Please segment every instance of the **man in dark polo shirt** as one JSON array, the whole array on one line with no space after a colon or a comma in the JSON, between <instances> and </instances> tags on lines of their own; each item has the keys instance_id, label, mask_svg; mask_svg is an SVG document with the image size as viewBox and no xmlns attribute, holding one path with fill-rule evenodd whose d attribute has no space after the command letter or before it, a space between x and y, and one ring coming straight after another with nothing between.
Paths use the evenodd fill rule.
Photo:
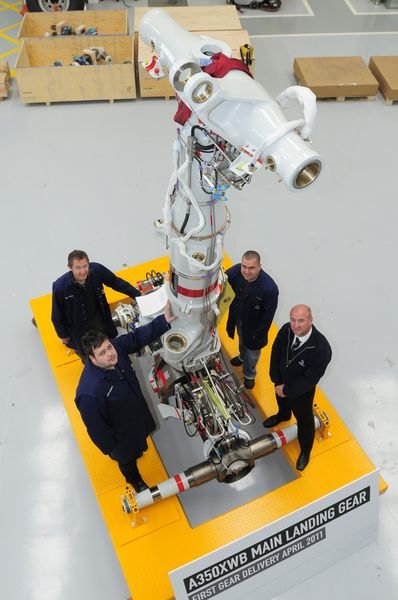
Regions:
<instances>
[{"instance_id":1,"label":"man in dark polo shirt","mask_svg":"<svg viewBox=\"0 0 398 600\"><path fill-rule=\"evenodd\" d=\"M233 266L226 271L230 285L235 293L235 297L229 309L227 325L227 334L233 339L236 329L239 339L239 355L231 359L232 366L243 366L244 385L246 389L251 389L255 386L256 366L261 354L261 349L268 344L268 333L277 308L279 291L275 281L261 267L261 261L259 253L253 250L244 252L241 262Z\"/></svg>"},{"instance_id":2,"label":"man in dark polo shirt","mask_svg":"<svg viewBox=\"0 0 398 600\"><path fill-rule=\"evenodd\" d=\"M68 263L69 271L56 280L53 284L52 293L52 321L58 336L64 344L73 349L84 359L84 352L81 342L82 336L90 330L95 330L103 332L111 339L117 336L117 329L113 322L110 308L105 296L104 285L133 298L140 296L140 292L129 283L117 276L100 263L90 262L87 253L81 250L73 250L68 256Z\"/></svg>"}]
</instances>

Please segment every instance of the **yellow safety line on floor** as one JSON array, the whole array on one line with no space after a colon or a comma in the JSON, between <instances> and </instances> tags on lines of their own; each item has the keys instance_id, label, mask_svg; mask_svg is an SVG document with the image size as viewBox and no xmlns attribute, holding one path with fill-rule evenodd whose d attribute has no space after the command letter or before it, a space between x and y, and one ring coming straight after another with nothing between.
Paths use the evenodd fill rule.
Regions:
<instances>
[{"instance_id":1,"label":"yellow safety line on floor","mask_svg":"<svg viewBox=\"0 0 398 600\"><path fill-rule=\"evenodd\" d=\"M19 6L20 8L22 4L23 3L19 0L17 2L11 3L4 2L3 0L0 0L0 5L2 5L6 8L10 8L12 9Z\"/></svg>"},{"instance_id":2,"label":"yellow safety line on floor","mask_svg":"<svg viewBox=\"0 0 398 600\"><path fill-rule=\"evenodd\" d=\"M20 2L13 4L15 5L8 4L0 0L0 6L1 6L5 8L0 8L0 10L4 10L6 9L11 10L19 14L21 9L22 4Z\"/></svg>"},{"instance_id":3,"label":"yellow safety line on floor","mask_svg":"<svg viewBox=\"0 0 398 600\"><path fill-rule=\"evenodd\" d=\"M4 32L11 31L12 29L16 29L16 35L18 35L18 31L20 26L20 21L15 23L8 25L0 30L0 38L16 46L0 54L0 59L5 58L19 51L19 44L20 40L16 37L15 39ZM11 69L10 74L11 77L15 77L15 71ZM0 8L0 11L7 10L8 6L4 8ZM4 4L0 1L0 4ZM17 3L20 5L20 2Z\"/></svg>"},{"instance_id":4,"label":"yellow safety line on floor","mask_svg":"<svg viewBox=\"0 0 398 600\"><path fill-rule=\"evenodd\" d=\"M0 55L0 59L4 58L18 52L19 51L19 47L15 47L15 48L9 50L1 54Z\"/></svg>"},{"instance_id":5,"label":"yellow safety line on floor","mask_svg":"<svg viewBox=\"0 0 398 600\"><path fill-rule=\"evenodd\" d=\"M11 37L5 34L0 31L0 38L1 38L15 45L19 45L19 40Z\"/></svg>"},{"instance_id":6,"label":"yellow safety line on floor","mask_svg":"<svg viewBox=\"0 0 398 600\"><path fill-rule=\"evenodd\" d=\"M12 24L0 29L0 34L1 34L14 28L19 28L20 26L20 20L19 22Z\"/></svg>"}]
</instances>

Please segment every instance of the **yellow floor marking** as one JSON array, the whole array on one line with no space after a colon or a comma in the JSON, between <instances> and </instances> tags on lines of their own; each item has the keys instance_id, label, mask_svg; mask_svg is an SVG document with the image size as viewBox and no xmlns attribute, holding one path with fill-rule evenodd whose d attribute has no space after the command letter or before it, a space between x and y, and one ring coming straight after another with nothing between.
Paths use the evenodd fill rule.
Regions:
<instances>
[{"instance_id":1,"label":"yellow floor marking","mask_svg":"<svg viewBox=\"0 0 398 600\"><path fill-rule=\"evenodd\" d=\"M19 45L19 40L11 37L5 34L0 31L0 37L5 40L10 42L11 43L15 45Z\"/></svg>"},{"instance_id":2,"label":"yellow floor marking","mask_svg":"<svg viewBox=\"0 0 398 600\"><path fill-rule=\"evenodd\" d=\"M19 28L20 26L20 22L18 22L13 24L12 24L5 27L1 29L0 30L0 34L10 30L14 28Z\"/></svg>"},{"instance_id":3,"label":"yellow floor marking","mask_svg":"<svg viewBox=\"0 0 398 600\"><path fill-rule=\"evenodd\" d=\"M9 50L1 54L0 55L0 59L4 58L18 52L19 48L20 47L16 47L14 48Z\"/></svg>"},{"instance_id":4,"label":"yellow floor marking","mask_svg":"<svg viewBox=\"0 0 398 600\"><path fill-rule=\"evenodd\" d=\"M22 5L18 3L18 5L11 5L1 1L1 0L0 1L0 6L5 7L0 10L2 10L6 9L17 13L20 14L21 6Z\"/></svg>"},{"instance_id":5,"label":"yellow floor marking","mask_svg":"<svg viewBox=\"0 0 398 600\"><path fill-rule=\"evenodd\" d=\"M4 6L7 9L14 9L14 8L19 6L19 7L23 4L19 1L14 3L7 3L2 0L0 0L0 5Z\"/></svg>"}]
</instances>

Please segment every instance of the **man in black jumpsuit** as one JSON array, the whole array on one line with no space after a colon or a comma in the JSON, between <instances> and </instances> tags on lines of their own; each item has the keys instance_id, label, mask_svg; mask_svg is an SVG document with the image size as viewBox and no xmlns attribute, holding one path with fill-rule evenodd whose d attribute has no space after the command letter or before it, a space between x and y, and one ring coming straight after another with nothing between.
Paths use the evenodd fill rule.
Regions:
<instances>
[{"instance_id":1,"label":"man in black jumpsuit","mask_svg":"<svg viewBox=\"0 0 398 600\"><path fill-rule=\"evenodd\" d=\"M292 411L296 418L298 430L298 439L301 451L296 464L296 468L301 471L305 469L309 461L315 433L314 418L312 408L316 385L325 372L332 355L331 348L325 336L313 326L311 310L307 305L297 305L290 310L290 322L285 324L279 331L276 337L272 348L270 366L270 377L275 386L275 391L279 412L265 420L263 424L265 428L277 426L280 422L290 420Z\"/></svg>"},{"instance_id":2,"label":"man in black jumpsuit","mask_svg":"<svg viewBox=\"0 0 398 600\"><path fill-rule=\"evenodd\" d=\"M227 270L228 280L235 294L235 298L230 306L227 324L227 333L233 340L236 329L239 339L239 355L231 359L232 366L243 366L244 383L245 389L251 389L255 386L256 367L261 353L261 349L268 344L268 334L278 303L278 287L272 278L261 267L260 255L255 251L246 251L242 257L242 261Z\"/></svg>"},{"instance_id":3,"label":"man in black jumpsuit","mask_svg":"<svg viewBox=\"0 0 398 600\"><path fill-rule=\"evenodd\" d=\"M111 341L101 332L88 332L82 339L83 346L89 358L84 367L76 393L75 402L91 439L100 451L118 462L119 467L128 482L139 492L148 487L142 479L137 466L137 460L147 448L146 438L155 428L155 422L147 405L131 362L128 356L154 341L171 328L169 324L174 318L168 301L165 310L165 314L157 317L153 321Z\"/></svg>"},{"instance_id":4,"label":"man in black jumpsuit","mask_svg":"<svg viewBox=\"0 0 398 600\"><path fill-rule=\"evenodd\" d=\"M84 354L81 343L81 337L90 330L102 331L110 338L117 337L117 329L113 322L110 308L105 296L104 285L133 298L141 295L140 291L99 263L90 262L87 253L81 250L74 250L68 254L68 263L69 271L60 277L53 283L52 302L52 321L58 336L64 344L73 349L84 359Z\"/></svg>"}]
</instances>

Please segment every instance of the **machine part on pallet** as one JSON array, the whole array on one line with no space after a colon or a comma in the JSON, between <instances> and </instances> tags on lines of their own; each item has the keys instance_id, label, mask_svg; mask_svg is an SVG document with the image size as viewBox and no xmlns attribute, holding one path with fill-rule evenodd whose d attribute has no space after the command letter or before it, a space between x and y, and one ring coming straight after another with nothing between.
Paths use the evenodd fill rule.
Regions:
<instances>
[{"instance_id":1,"label":"machine part on pallet","mask_svg":"<svg viewBox=\"0 0 398 600\"><path fill-rule=\"evenodd\" d=\"M72 25L67 25L65 21L61 21L56 24L51 25L50 30L52 31L48 32L48 31L44 33L44 37L56 36L58 35L62 36L71 35L82 35L85 31L85 26L83 25L78 26L74 32Z\"/></svg>"},{"instance_id":2,"label":"machine part on pallet","mask_svg":"<svg viewBox=\"0 0 398 600\"><path fill-rule=\"evenodd\" d=\"M150 376L150 383L162 402L158 405L159 411L164 418L174 417L182 421L185 431L190 438L199 435L206 444L210 440L212 444L236 435L241 432L243 427L253 424L255 420L249 409L249 399L242 385L236 382L235 376L226 369L221 354L217 354L206 360L202 360L202 368L194 373L182 373L166 363L159 354L156 358ZM241 437L245 439L245 431Z\"/></svg>"},{"instance_id":3,"label":"machine part on pallet","mask_svg":"<svg viewBox=\"0 0 398 600\"><path fill-rule=\"evenodd\" d=\"M106 53L103 47L90 47L82 51L82 55L74 56L72 65L75 66L79 65L81 66L96 65L105 63L109 65L112 61L112 57Z\"/></svg>"},{"instance_id":4,"label":"machine part on pallet","mask_svg":"<svg viewBox=\"0 0 398 600\"><path fill-rule=\"evenodd\" d=\"M71 26L65 25L64 25L61 30L60 36L65 36L74 35L74 33Z\"/></svg>"},{"instance_id":5,"label":"machine part on pallet","mask_svg":"<svg viewBox=\"0 0 398 600\"><path fill-rule=\"evenodd\" d=\"M146 273L145 279L137 281L136 285L140 292L144 295L151 292L160 287L164 284L166 273L161 273L154 270L150 270L152 271Z\"/></svg>"},{"instance_id":6,"label":"machine part on pallet","mask_svg":"<svg viewBox=\"0 0 398 600\"><path fill-rule=\"evenodd\" d=\"M53 26L52 27L53 30L55 27L55 31L57 35L61 35L62 30L65 25L66 27L66 21L62 20L63 21L60 21Z\"/></svg>"},{"instance_id":7,"label":"machine part on pallet","mask_svg":"<svg viewBox=\"0 0 398 600\"><path fill-rule=\"evenodd\" d=\"M253 469L255 461L281 448L297 438L297 425L293 424L287 427L259 437L249 441L235 436L231 436L214 445L209 455L208 460L198 464L144 491L134 495L134 501L132 501L131 493L122 495L122 508L124 512L130 513L137 509L141 509L165 498L179 494L191 488L196 487L214 479L226 483L233 483L243 478ZM315 429L319 429L320 425L318 418L314 416Z\"/></svg>"},{"instance_id":8,"label":"machine part on pallet","mask_svg":"<svg viewBox=\"0 0 398 600\"><path fill-rule=\"evenodd\" d=\"M131 304L119 303L117 305L112 312L112 319L115 325L128 330L133 329L133 325L138 322L139 318L139 311L136 302L132 302Z\"/></svg>"},{"instance_id":9,"label":"machine part on pallet","mask_svg":"<svg viewBox=\"0 0 398 600\"><path fill-rule=\"evenodd\" d=\"M83 56L88 56L90 57L90 61L92 65L97 65L97 60L98 54L95 49L90 48L88 49L83 49Z\"/></svg>"},{"instance_id":10,"label":"machine part on pallet","mask_svg":"<svg viewBox=\"0 0 398 600\"><path fill-rule=\"evenodd\" d=\"M106 53L105 49L102 47L91 47L87 50L83 50L83 52L92 53L94 53L96 64L97 62L102 63L100 62L111 63L112 61L112 57Z\"/></svg>"},{"instance_id":11,"label":"machine part on pallet","mask_svg":"<svg viewBox=\"0 0 398 600\"><path fill-rule=\"evenodd\" d=\"M92 62L90 56L86 54L83 54L78 56L74 56L73 59L72 66L92 66Z\"/></svg>"}]
</instances>

